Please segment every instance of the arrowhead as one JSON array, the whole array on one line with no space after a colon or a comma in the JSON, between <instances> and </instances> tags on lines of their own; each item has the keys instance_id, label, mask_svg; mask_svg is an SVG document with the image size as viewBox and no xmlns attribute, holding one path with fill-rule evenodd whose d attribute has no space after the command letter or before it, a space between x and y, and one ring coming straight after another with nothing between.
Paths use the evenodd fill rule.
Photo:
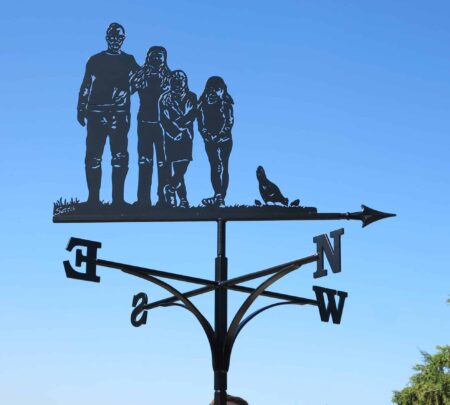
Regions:
<instances>
[{"instance_id":1,"label":"arrowhead","mask_svg":"<svg viewBox=\"0 0 450 405\"><path fill-rule=\"evenodd\" d=\"M385 218L392 217L396 216L396 214L391 213L387 213L375 210L371 208L364 205L360 205L363 210L362 212L355 213L362 221L362 227L364 227L372 223Z\"/></svg>"}]
</instances>

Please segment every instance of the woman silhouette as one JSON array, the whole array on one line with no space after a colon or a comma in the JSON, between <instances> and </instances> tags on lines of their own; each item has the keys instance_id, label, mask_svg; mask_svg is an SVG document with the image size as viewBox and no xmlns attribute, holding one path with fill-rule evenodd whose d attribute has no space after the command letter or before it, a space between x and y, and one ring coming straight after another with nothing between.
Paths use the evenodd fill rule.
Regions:
<instances>
[{"instance_id":1,"label":"woman silhouette","mask_svg":"<svg viewBox=\"0 0 450 405\"><path fill-rule=\"evenodd\" d=\"M145 62L142 68L135 73L131 80L131 88L138 91L140 100L140 106L138 116L138 132L139 178L137 198L137 204L144 206L151 206L151 201L150 194L151 190L154 158L153 158L155 149L158 174L158 201L156 205L160 206L164 205L164 196L163 189L167 182L167 168L164 147L164 136L159 117L159 99L161 95L169 89L169 83L171 72L167 65L167 52L165 48L161 46L153 46L148 50Z\"/></svg>"},{"instance_id":2,"label":"woman silhouette","mask_svg":"<svg viewBox=\"0 0 450 405\"><path fill-rule=\"evenodd\" d=\"M234 122L233 111L233 99L228 93L226 84L222 78L218 76L212 76L207 80L204 91L199 100L198 109L198 128L203 138L207 155L210 163L211 171L211 181L214 192L213 197L203 199L202 203L207 206L211 206L224 207L227 190L229 182L228 165L229 158L232 148L232 137L231 130Z\"/></svg>"},{"instance_id":3,"label":"woman silhouette","mask_svg":"<svg viewBox=\"0 0 450 405\"><path fill-rule=\"evenodd\" d=\"M180 200L179 206L185 208L189 207L184 179L189 163L192 159L193 129L193 122L196 116L197 97L193 92L189 91L187 77L185 73L181 70L177 70L172 73L170 80L170 90L162 95L159 102L160 120L165 133L165 149L167 162L169 166L169 173L168 183L164 188L165 199L167 204L173 207L177 205L176 198L177 193Z\"/></svg>"}]
</instances>

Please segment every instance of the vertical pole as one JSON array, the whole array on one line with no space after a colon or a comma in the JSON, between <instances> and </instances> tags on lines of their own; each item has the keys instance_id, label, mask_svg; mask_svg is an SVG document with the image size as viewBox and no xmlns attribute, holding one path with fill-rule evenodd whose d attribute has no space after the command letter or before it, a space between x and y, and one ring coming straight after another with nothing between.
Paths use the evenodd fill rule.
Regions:
<instances>
[{"instance_id":1,"label":"vertical pole","mask_svg":"<svg viewBox=\"0 0 450 405\"><path fill-rule=\"evenodd\" d=\"M214 391L215 389L214 402L215 405L226 405L227 375L227 370L225 366L224 351L224 344L228 326L227 313L227 289L220 286L215 291L215 348ZM228 277L228 268L226 254L226 221L219 219L217 223L217 256L215 260L215 280L218 282L226 281Z\"/></svg>"}]
</instances>

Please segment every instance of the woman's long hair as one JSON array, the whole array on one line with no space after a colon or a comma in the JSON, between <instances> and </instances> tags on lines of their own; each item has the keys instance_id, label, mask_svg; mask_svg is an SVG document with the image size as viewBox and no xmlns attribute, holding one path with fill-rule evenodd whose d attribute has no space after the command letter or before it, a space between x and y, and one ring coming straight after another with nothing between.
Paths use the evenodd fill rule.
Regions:
<instances>
[{"instance_id":1,"label":"woman's long hair","mask_svg":"<svg viewBox=\"0 0 450 405\"><path fill-rule=\"evenodd\" d=\"M162 53L164 56L164 63L161 67L160 69L161 73L165 76L169 76L171 71L170 70L167 64L167 49L161 46L152 46L147 52L147 53L144 65L148 65L151 54L156 52L158 53Z\"/></svg>"},{"instance_id":2,"label":"woman's long hair","mask_svg":"<svg viewBox=\"0 0 450 405\"><path fill-rule=\"evenodd\" d=\"M208 94L211 88L220 88L224 90L224 93L222 97L222 102L231 104L235 104L232 98L229 94L227 88L227 86L225 82L221 77L217 76L211 76L207 81L205 85L205 88L199 100L199 106L201 106L206 100Z\"/></svg>"}]
</instances>

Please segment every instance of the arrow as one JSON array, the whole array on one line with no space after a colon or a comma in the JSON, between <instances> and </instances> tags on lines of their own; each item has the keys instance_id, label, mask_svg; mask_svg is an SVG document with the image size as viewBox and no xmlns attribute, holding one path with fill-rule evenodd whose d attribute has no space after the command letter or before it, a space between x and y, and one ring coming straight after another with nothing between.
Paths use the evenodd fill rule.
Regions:
<instances>
[{"instance_id":1,"label":"arrow","mask_svg":"<svg viewBox=\"0 0 450 405\"><path fill-rule=\"evenodd\" d=\"M284 220L340 220L345 219L350 220L357 219L363 221L363 227L382 219L395 216L395 214L380 212L362 204L362 211L342 213L321 213L314 207L287 207L276 205L268 206L233 206L221 208L207 207L175 208L164 208L152 207L147 210L141 210L134 208L130 208L121 213L109 211L79 212L75 211L62 215L55 215L52 220L57 223L84 222L150 222L205 221L261 221Z\"/></svg>"},{"instance_id":2,"label":"arrow","mask_svg":"<svg viewBox=\"0 0 450 405\"><path fill-rule=\"evenodd\" d=\"M372 223L385 218L397 216L395 215L397 214L381 212L366 206L367 205L361 205L362 211L350 213L347 214L348 219L358 219L362 221L362 228Z\"/></svg>"}]
</instances>

